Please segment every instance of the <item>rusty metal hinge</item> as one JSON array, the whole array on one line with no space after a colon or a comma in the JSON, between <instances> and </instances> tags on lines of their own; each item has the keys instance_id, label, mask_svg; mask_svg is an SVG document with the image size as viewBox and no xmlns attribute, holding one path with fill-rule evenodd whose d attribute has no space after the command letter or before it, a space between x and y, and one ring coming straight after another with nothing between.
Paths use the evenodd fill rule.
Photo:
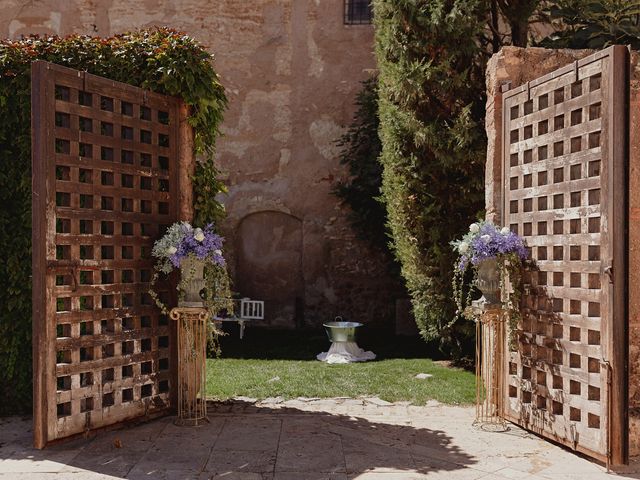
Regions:
<instances>
[{"instance_id":1,"label":"rusty metal hinge","mask_svg":"<svg viewBox=\"0 0 640 480\"><path fill-rule=\"evenodd\" d=\"M613 270L613 268L610 264L603 269L603 273L606 274L609 279L609 281L612 285L614 283Z\"/></svg>"},{"instance_id":2,"label":"rusty metal hinge","mask_svg":"<svg viewBox=\"0 0 640 480\"><path fill-rule=\"evenodd\" d=\"M85 417L85 432L87 432L88 433L91 429L91 411L87 411Z\"/></svg>"},{"instance_id":3,"label":"rusty metal hinge","mask_svg":"<svg viewBox=\"0 0 640 480\"><path fill-rule=\"evenodd\" d=\"M576 425L573 421L570 425L569 431L570 439L572 443L572 448L574 451L577 450L577 447L579 435L577 431Z\"/></svg>"}]
</instances>

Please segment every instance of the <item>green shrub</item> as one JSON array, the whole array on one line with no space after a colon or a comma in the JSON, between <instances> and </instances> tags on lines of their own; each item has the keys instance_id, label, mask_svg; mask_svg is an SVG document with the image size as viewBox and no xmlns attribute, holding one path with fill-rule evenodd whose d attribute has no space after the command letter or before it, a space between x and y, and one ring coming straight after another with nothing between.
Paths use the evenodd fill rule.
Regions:
<instances>
[{"instance_id":1,"label":"green shrub","mask_svg":"<svg viewBox=\"0 0 640 480\"><path fill-rule=\"evenodd\" d=\"M194 178L196 219L199 224L220 219L224 209L213 197L225 188L216 178L213 156L215 144L226 103L224 91L211 64L211 55L191 38L171 29L150 29L104 39L84 36L29 38L15 42L7 41L0 42L0 169L0 246L3 252L3 260L0 264L0 414L31 409L31 205L30 65L33 60L41 59L165 94L182 97L190 107L190 122L194 129L196 149L202 155Z\"/></svg>"},{"instance_id":2,"label":"green shrub","mask_svg":"<svg viewBox=\"0 0 640 480\"><path fill-rule=\"evenodd\" d=\"M484 54L477 39L482 35L487 8L482 0L375 0L374 4L376 35L376 51L380 73L379 104L383 173L382 193L387 207L389 228L393 236L393 248L412 299L414 313L421 333L426 340L439 339L453 355L461 355L472 336L473 325L456 316L451 289L453 254L449 242L463 233L483 208L483 174L486 146L483 122L485 98L484 89Z\"/></svg>"}]
</instances>

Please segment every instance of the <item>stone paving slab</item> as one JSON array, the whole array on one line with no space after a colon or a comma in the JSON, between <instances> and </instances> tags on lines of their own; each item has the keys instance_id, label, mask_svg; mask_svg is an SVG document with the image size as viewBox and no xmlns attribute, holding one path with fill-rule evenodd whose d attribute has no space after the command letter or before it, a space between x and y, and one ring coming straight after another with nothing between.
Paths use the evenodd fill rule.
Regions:
<instances>
[{"instance_id":1,"label":"stone paving slab","mask_svg":"<svg viewBox=\"0 0 640 480\"><path fill-rule=\"evenodd\" d=\"M200 427L178 427L168 418L106 432L89 439L74 440L39 451L31 448L31 419L16 417L0 419L0 480L94 480L119 479L142 480L361 480L590 480L620 478L640 479L640 461L609 475L603 467L513 426L506 433L493 433L475 429L471 426L474 412L472 408L445 406L433 401L424 406L415 406L402 402L391 404L375 398L337 399L298 398L290 401L275 397L260 401L250 398L210 404L210 423Z\"/></svg>"}]
</instances>

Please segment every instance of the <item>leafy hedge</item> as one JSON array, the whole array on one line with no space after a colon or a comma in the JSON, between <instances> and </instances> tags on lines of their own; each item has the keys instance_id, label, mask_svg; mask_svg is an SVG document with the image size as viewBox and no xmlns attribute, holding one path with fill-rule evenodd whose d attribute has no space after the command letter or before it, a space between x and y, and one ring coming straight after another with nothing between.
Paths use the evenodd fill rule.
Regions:
<instances>
[{"instance_id":1,"label":"leafy hedge","mask_svg":"<svg viewBox=\"0 0 640 480\"><path fill-rule=\"evenodd\" d=\"M484 30L485 4L484 0L375 0L376 51L380 75L379 98L380 136L382 143L383 197L387 207L389 226L393 236L393 246L410 294L418 327L426 340L439 339L454 356L467 349L463 342L472 338L472 325L457 316L451 297L452 266L454 254L449 242L463 233L483 208L484 162L486 144L483 124L484 110L484 57L479 40Z\"/></svg>"},{"instance_id":2,"label":"leafy hedge","mask_svg":"<svg viewBox=\"0 0 640 480\"><path fill-rule=\"evenodd\" d=\"M30 65L33 60L41 59L161 93L181 97L191 107L190 122L194 129L196 149L201 156L194 177L196 224L219 220L224 208L213 198L225 188L218 180L213 162L214 147L227 101L223 88L211 64L211 55L190 37L169 29L150 29L104 38L82 36L30 38L0 42L0 172L0 247L3 259L0 263L0 414L30 410L31 406L31 202Z\"/></svg>"}]
</instances>

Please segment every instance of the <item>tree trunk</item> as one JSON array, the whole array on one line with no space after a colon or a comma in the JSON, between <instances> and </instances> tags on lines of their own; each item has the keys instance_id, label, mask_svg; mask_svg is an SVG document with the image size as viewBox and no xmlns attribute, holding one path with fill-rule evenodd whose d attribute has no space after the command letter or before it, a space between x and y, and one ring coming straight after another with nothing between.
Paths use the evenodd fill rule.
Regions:
<instances>
[{"instance_id":1,"label":"tree trunk","mask_svg":"<svg viewBox=\"0 0 640 480\"><path fill-rule=\"evenodd\" d=\"M511 27L512 45L519 47L526 47L528 42L528 19L524 21L518 19L518 20L512 20Z\"/></svg>"},{"instance_id":2,"label":"tree trunk","mask_svg":"<svg viewBox=\"0 0 640 480\"><path fill-rule=\"evenodd\" d=\"M491 21L492 41L493 53L497 53L500 49L502 45L502 40L499 34L499 17L497 0L492 0L490 7L491 16L490 23Z\"/></svg>"}]
</instances>

